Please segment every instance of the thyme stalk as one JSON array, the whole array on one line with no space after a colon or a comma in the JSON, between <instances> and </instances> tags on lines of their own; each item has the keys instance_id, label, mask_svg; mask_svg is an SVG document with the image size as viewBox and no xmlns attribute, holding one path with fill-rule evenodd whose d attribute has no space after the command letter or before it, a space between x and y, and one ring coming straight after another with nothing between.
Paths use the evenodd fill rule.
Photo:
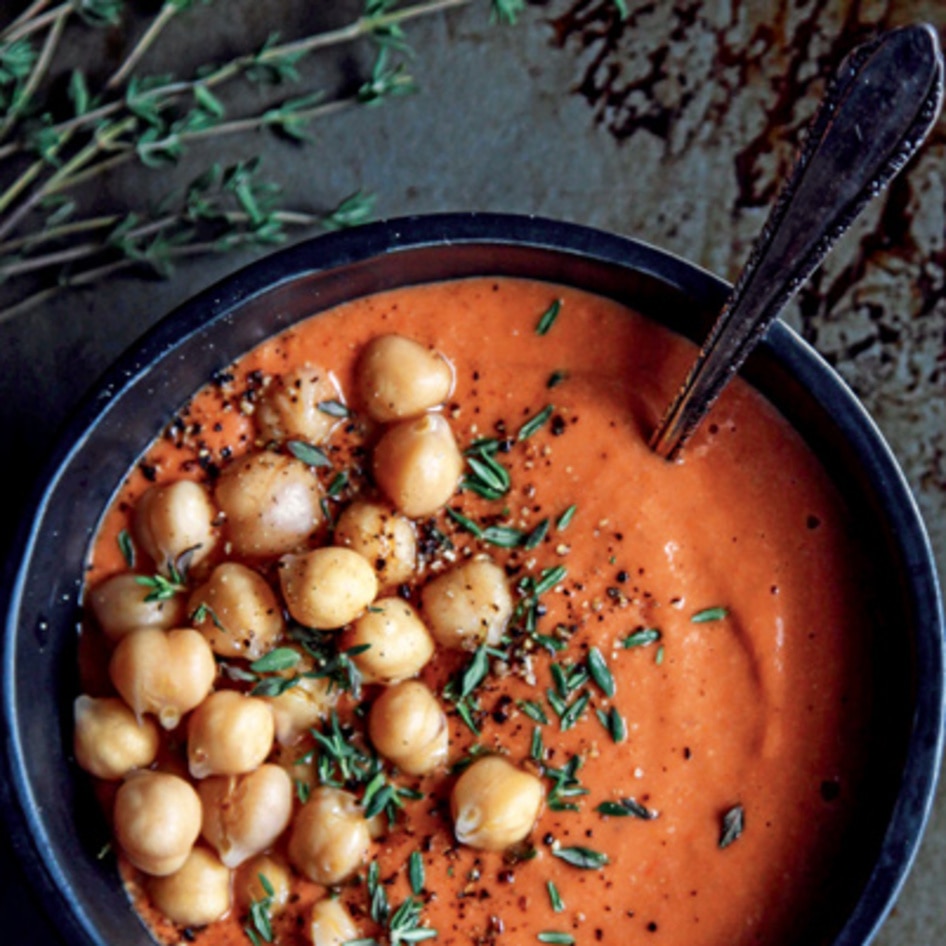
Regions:
<instances>
[{"instance_id":1,"label":"thyme stalk","mask_svg":"<svg viewBox=\"0 0 946 946\"><path fill-rule=\"evenodd\" d=\"M237 206L214 215L214 232L208 236L204 222L165 212L137 209L103 210L84 220L73 218L82 193L103 174L133 163L158 170L176 165L190 145L202 140L269 130L302 142L310 124L346 108L375 104L416 90L406 67L411 50L403 29L411 21L468 5L474 0L421 0L398 7L397 0L365 0L361 13L345 25L282 43L273 35L262 46L223 62L197 67L190 77L142 75L141 67L172 21L197 6L194 0L163 0L116 69L95 88L81 69L74 71L69 84L70 111L42 98L66 29L74 24L114 27L121 22L125 0L35 0L0 31L0 141L0 212L0 281L11 287L12 304L0 312L0 321L15 317L63 290L93 283L105 276L136 265L165 276L172 271L171 261L205 252L224 252L239 246L279 242L290 227L335 227L363 221L365 214L319 213L276 206L271 198L263 210L237 196ZM216 92L236 79L265 84L300 82L299 63L308 55L361 40L371 40L377 51L373 68L355 94L331 99L313 90L248 114L232 114ZM494 21L513 22L521 2L489 0ZM38 291L24 295L16 288L18 279L43 277ZM132 220L116 240L111 228Z\"/></svg>"}]
</instances>

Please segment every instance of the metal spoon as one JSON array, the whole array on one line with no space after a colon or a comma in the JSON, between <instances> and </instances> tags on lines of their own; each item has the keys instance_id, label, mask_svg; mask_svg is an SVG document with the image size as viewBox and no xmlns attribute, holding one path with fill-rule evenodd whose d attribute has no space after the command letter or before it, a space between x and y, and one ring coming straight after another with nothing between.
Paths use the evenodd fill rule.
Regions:
<instances>
[{"instance_id":1,"label":"metal spoon","mask_svg":"<svg viewBox=\"0 0 946 946\"><path fill-rule=\"evenodd\" d=\"M935 122L942 104L944 62L935 30L926 24L898 28L854 49L843 62L809 127L808 137L741 274L686 379L651 438L651 449L667 459L675 458L724 388L779 313L873 196L879 194L916 151Z\"/></svg>"}]
</instances>

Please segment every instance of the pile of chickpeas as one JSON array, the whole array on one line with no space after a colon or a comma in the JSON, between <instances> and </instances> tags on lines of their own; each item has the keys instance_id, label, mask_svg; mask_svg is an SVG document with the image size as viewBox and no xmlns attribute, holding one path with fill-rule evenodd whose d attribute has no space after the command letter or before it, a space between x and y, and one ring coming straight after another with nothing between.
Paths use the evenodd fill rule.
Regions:
<instances>
[{"instance_id":1,"label":"pile of chickpeas","mask_svg":"<svg viewBox=\"0 0 946 946\"><path fill-rule=\"evenodd\" d=\"M129 521L137 552L154 566L112 575L86 592L89 617L107 641L110 695L80 695L75 702L74 750L77 763L98 779L116 783L112 816L115 842L128 862L141 872L150 903L171 922L188 928L209 924L264 898L274 912L286 906L295 872L328 889L345 882L369 865L378 830L354 792L316 782L304 800L295 793L289 747L297 746L331 714L340 690L311 671L313 659L286 634L289 621L335 636L375 695L364 711L366 738L393 773L414 777L439 772L452 779L451 811L456 841L483 850L502 850L525 839L536 822L543 800L541 781L498 754L478 758L458 776L448 774L449 729L441 698L418 676L440 649L468 650L499 643L514 608L504 571L487 556L472 556L424 580L417 608L397 592L399 584L419 580L416 521L439 512L458 489L465 462L442 408L453 388L452 366L438 353L401 335L375 337L359 355L351 403L379 429L370 460L375 492L357 496L339 513L326 546L322 487L316 470L286 448L291 443L326 444L339 422L319 405L348 402L330 372L311 363L269 378L255 410L255 447L227 464L212 485L187 479L152 485L137 502ZM222 662L255 662L279 646L298 649L297 682L275 696L254 696L221 673ZM313 906L308 928L313 946L330 946L363 936L341 900L327 896ZM157 572L185 585L171 596L154 596L141 577Z\"/></svg>"}]
</instances>

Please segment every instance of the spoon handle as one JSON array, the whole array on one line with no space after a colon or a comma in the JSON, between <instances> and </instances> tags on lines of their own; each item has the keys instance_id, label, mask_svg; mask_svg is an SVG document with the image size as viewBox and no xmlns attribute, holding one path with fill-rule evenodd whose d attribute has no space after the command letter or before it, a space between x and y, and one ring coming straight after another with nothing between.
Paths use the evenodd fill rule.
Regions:
<instances>
[{"instance_id":1,"label":"spoon handle","mask_svg":"<svg viewBox=\"0 0 946 946\"><path fill-rule=\"evenodd\" d=\"M650 440L651 449L665 458L673 459L773 320L871 198L881 192L917 149L937 119L943 96L943 59L936 32L926 24L898 28L854 49L843 61L814 117L794 169L782 189L744 268L684 383Z\"/></svg>"}]
</instances>

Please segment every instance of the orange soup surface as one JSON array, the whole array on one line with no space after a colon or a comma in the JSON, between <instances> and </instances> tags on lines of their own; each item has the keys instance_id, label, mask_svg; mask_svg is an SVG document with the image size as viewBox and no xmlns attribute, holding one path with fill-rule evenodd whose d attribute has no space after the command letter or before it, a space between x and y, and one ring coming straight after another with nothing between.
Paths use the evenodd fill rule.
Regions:
<instances>
[{"instance_id":1,"label":"orange soup surface","mask_svg":"<svg viewBox=\"0 0 946 946\"><path fill-rule=\"evenodd\" d=\"M858 560L843 502L814 457L772 406L741 380L731 384L680 460L669 464L648 450L647 438L692 361L693 345L613 302L563 286L505 278L475 278L384 292L317 315L251 351L192 398L131 473L105 518L90 554L88 589L125 570L152 577L161 567L139 546L127 557L135 509L145 489L184 478L203 484L211 500L222 471L249 451L302 455L320 483L321 522L299 547L329 547L340 513L358 497L379 498L371 452L389 423L371 420L356 395L359 359L370 339L396 332L446 358L454 377L447 400L429 410L445 419L464 457L463 478L439 510L409 519L418 544L413 574L377 594L402 598L423 615L422 588L460 563L482 556L502 568L514 608L498 642L438 650L418 673L447 714L447 759L431 773L411 777L376 754L366 733L366 715L386 684L336 673L333 709L286 745L275 740L267 759L292 777L294 815L322 783L341 786L361 803L381 785L389 801L372 820L370 847L356 870L336 885L316 884L290 863L288 829L262 852L292 876L288 901L241 895L256 859L233 868L229 911L209 925L172 923L153 905L152 879L117 852L134 904L159 940L219 946L261 942L310 944L312 906L326 897L338 898L357 932L329 942L475 944L651 944L655 946L798 946L826 936L818 918L836 896L858 788L866 774L870 675ZM541 783L542 805L525 838L501 850L484 850L456 840L450 794L463 771L488 755L500 755ZM314 456L296 442L262 443L257 410L274 378L306 363L324 367L337 381L333 430ZM280 595L279 557L233 551L225 517L216 516L217 544L207 558L172 575L184 600L224 560L246 563ZM213 689L253 693L296 672L217 653ZM114 645L89 616L80 642L85 688L93 696L115 695L108 667ZM160 732L160 749L150 767L199 783L187 767L187 716ZM305 630L290 618L275 646L304 653ZM323 669L347 639L343 629L320 635L322 662ZM106 811L125 777L98 781Z\"/></svg>"}]
</instances>

